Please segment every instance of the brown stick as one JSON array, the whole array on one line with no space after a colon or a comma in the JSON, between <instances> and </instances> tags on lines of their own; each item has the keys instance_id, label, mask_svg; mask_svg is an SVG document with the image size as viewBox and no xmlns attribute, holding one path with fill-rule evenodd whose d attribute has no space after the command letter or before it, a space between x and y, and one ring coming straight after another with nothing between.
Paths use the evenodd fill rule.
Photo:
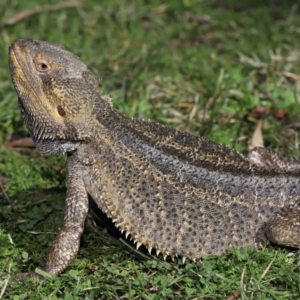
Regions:
<instances>
[{"instance_id":1,"label":"brown stick","mask_svg":"<svg viewBox=\"0 0 300 300\"><path fill-rule=\"evenodd\" d=\"M225 299L228 300L234 300L238 298L241 294L241 291L239 290L235 290L233 294L232 294L227 298Z\"/></svg>"},{"instance_id":2,"label":"brown stick","mask_svg":"<svg viewBox=\"0 0 300 300\"><path fill-rule=\"evenodd\" d=\"M83 5L83 3L78 1L68 1L64 2L48 6L39 6L32 9L22 11L17 13L3 22L2 25L13 25L33 15L43 12L52 11L50 12L55 11L63 8L78 7Z\"/></svg>"}]
</instances>

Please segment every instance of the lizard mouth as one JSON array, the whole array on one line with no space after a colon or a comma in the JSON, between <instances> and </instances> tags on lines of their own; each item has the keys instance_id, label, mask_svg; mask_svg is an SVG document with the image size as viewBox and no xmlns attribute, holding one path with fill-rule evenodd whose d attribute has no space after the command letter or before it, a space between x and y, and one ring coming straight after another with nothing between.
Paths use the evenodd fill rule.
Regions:
<instances>
[{"instance_id":1,"label":"lizard mouth","mask_svg":"<svg viewBox=\"0 0 300 300\"><path fill-rule=\"evenodd\" d=\"M20 48L15 43L10 46L9 51L9 62L12 80L16 91L19 97L18 98L19 105L22 113L24 112L28 112L26 103L25 98L29 98L28 93L33 94L34 94L34 90L30 85L30 80L26 80L27 78L26 73L25 75L24 69L26 66L24 63L23 54ZM26 89L26 86L30 87ZM35 95L35 98L37 98L37 95Z\"/></svg>"},{"instance_id":2,"label":"lizard mouth","mask_svg":"<svg viewBox=\"0 0 300 300\"><path fill-rule=\"evenodd\" d=\"M19 84L16 78L18 77L17 75L18 73L22 73L22 74L21 78L25 77L24 76L23 72L16 55L15 50L14 44L12 44L9 49L9 64L12 80L15 88L19 93Z\"/></svg>"},{"instance_id":3,"label":"lizard mouth","mask_svg":"<svg viewBox=\"0 0 300 300\"><path fill-rule=\"evenodd\" d=\"M30 62L28 52L22 47L18 41L17 41L11 45L9 49L9 62L12 79L15 88L19 97L19 102L22 103L22 108L26 110L26 100L33 98L38 101L39 98L36 92L38 86L32 86L32 82L34 82L34 77L30 74L28 65Z\"/></svg>"},{"instance_id":4,"label":"lizard mouth","mask_svg":"<svg viewBox=\"0 0 300 300\"><path fill-rule=\"evenodd\" d=\"M43 93L42 89L39 85L33 73L31 64L32 60L30 53L26 49L26 40L18 40L12 44L9 49L9 62L12 80L16 91L18 95L18 102L22 117L29 130L30 134L34 141L43 140L54 140L56 132L52 130L49 130L42 126L43 122L39 121L39 117L37 114L43 107L41 101ZM40 110L36 110L38 106Z\"/></svg>"},{"instance_id":5,"label":"lizard mouth","mask_svg":"<svg viewBox=\"0 0 300 300\"><path fill-rule=\"evenodd\" d=\"M10 46L9 51L9 63L12 80L16 91L19 96L18 98L18 102L21 112L22 115L27 113L26 105L25 104L24 97L22 97L23 91L22 85L23 87L24 85L23 79L25 78L25 75L23 71L19 61L18 60L15 48L15 44L14 44ZM16 78L21 78L22 80L18 79Z\"/></svg>"}]
</instances>

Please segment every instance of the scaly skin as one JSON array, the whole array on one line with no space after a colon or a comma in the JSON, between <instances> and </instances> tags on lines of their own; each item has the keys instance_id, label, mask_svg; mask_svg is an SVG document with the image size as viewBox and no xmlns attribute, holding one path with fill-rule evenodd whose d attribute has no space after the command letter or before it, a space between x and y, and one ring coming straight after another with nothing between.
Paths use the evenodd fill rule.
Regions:
<instances>
[{"instance_id":1,"label":"scaly skin","mask_svg":"<svg viewBox=\"0 0 300 300\"><path fill-rule=\"evenodd\" d=\"M266 239L285 246L300 247L300 192L299 163L293 161L296 167L290 169L284 158L282 164L277 162L273 167L267 162L265 167L256 166L265 162L258 149L252 152L253 164L233 150L213 142L151 122L129 119L113 109L109 98L102 95L98 87L99 79L86 65L60 45L27 39L19 39L10 46L10 65L12 77L19 100L21 113L38 150L43 154L67 153L67 194L64 223L50 250L45 270L56 275L65 269L77 253L88 209L87 195L91 196L100 208L110 217L120 229L133 237L138 246L143 243L150 251L154 248L165 256L180 256L198 261L203 254L223 254L230 245L243 247L247 245L257 247Z\"/></svg>"}]
</instances>

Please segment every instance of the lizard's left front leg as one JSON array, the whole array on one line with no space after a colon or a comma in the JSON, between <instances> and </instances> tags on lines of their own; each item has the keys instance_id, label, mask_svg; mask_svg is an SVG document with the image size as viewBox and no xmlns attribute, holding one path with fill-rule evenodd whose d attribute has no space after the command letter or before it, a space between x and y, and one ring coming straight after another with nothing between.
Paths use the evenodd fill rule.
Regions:
<instances>
[{"instance_id":1,"label":"lizard's left front leg","mask_svg":"<svg viewBox=\"0 0 300 300\"><path fill-rule=\"evenodd\" d=\"M54 242L49 252L45 268L45 271L56 275L62 272L69 264L76 255L79 249L80 239L84 229L84 225L88 210L88 199L86 190L83 181L82 175L75 163L75 166L72 161L74 161L72 157L69 156L67 166L67 194L64 218L64 224Z\"/></svg>"}]
</instances>

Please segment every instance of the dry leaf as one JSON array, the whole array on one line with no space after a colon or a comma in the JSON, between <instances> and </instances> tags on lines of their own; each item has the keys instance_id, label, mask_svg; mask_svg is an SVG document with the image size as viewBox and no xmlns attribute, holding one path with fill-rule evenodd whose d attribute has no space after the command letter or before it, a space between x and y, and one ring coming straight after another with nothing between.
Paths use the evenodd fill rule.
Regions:
<instances>
[{"instance_id":1,"label":"dry leaf","mask_svg":"<svg viewBox=\"0 0 300 300\"><path fill-rule=\"evenodd\" d=\"M272 112L273 117L279 120L280 120L287 116L288 115L288 111L283 109L277 109Z\"/></svg>"},{"instance_id":2,"label":"dry leaf","mask_svg":"<svg viewBox=\"0 0 300 300\"><path fill-rule=\"evenodd\" d=\"M255 129L251 139L249 140L248 145L248 149L249 151L256 147L264 147L264 145L262 133L262 127L263 123L262 120L259 120L257 125Z\"/></svg>"},{"instance_id":3,"label":"dry leaf","mask_svg":"<svg viewBox=\"0 0 300 300\"><path fill-rule=\"evenodd\" d=\"M257 119L261 119L262 117L263 116L268 115L270 111L269 108L262 106L258 106L256 107L252 110L247 113L248 117L256 118Z\"/></svg>"}]
</instances>

